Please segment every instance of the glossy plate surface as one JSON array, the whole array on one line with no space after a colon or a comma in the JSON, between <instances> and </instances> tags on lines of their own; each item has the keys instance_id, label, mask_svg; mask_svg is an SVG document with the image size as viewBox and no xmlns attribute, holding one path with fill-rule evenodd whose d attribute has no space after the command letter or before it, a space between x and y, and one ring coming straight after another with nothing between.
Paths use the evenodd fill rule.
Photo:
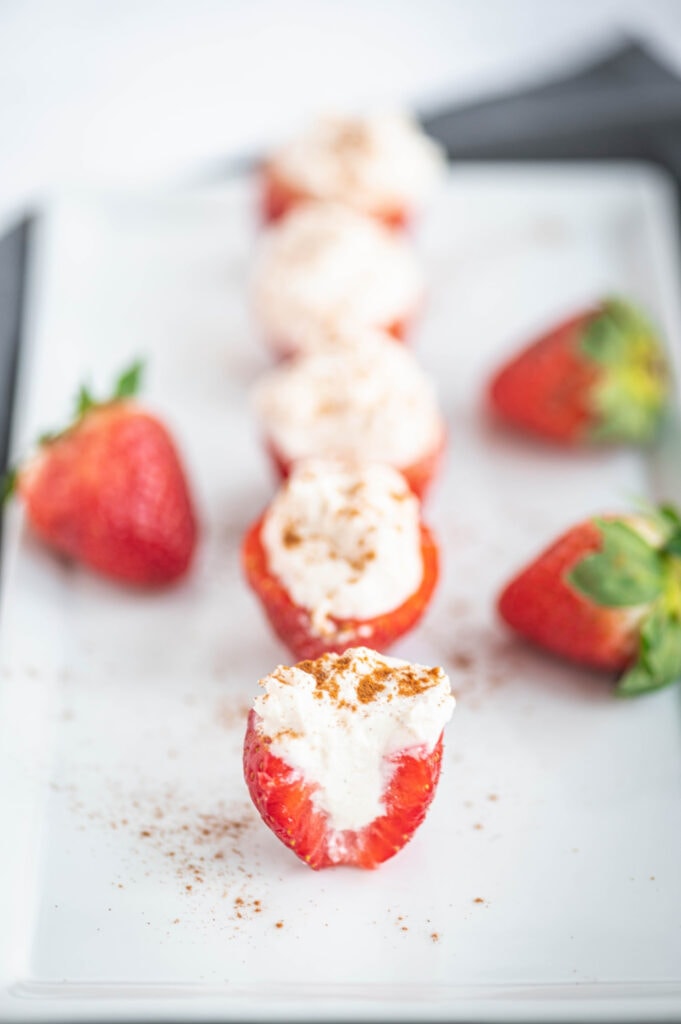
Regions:
<instances>
[{"instance_id":1,"label":"glossy plate surface","mask_svg":"<svg viewBox=\"0 0 681 1024\"><path fill-rule=\"evenodd\" d=\"M564 453L501 433L484 415L480 389L494 365L517 345L577 306L615 290L650 308L679 354L681 343L674 202L667 182L645 167L609 167L467 167L454 172L417 235L432 289L413 345L438 385L451 436L445 467L427 510L443 549L444 577L430 614L394 654L447 668L460 701L446 737L443 779L428 819L408 848L377 872L309 871L272 837L249 804L239 762L246 712L261 676L286 658L240 578L238 551L243 532L267 501L273 486L248 404L249 388L271 362L248 312L248 272L256 233L250 182L199 195L65 197L50 206L37 231L14 444L17 454L42 430L62 423L83 377L102 390L128 360L147 356L147 403L166 417L182 446L198 498L205 536L194 571L184 585L155 596L127 592L54 559L28 536L16 506L7 515L0 650L0 1017L25 1021L179 1019L660 1020L681 1015L681 691L675 688L632 703L613 699L609 681L561 664L516 642L494 618L494 595L512 571L574 519L625 506L635 496L681 496L677 469L681 448L673 432L655 456L628 452Z\"/></svg>"}]
</instances>

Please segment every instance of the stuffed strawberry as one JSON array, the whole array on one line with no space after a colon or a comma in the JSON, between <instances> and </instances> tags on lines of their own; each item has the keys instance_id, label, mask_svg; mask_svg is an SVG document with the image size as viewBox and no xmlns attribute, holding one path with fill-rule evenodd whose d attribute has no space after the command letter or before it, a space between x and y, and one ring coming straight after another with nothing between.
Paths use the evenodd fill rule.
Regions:
<instances>
[{"instance_id":1,"label":"stuffed strawberry","mask_svg":"<svg viewBox=\"0 0 681 1024\"><path fill-rule=\"evenodd\" d=\"M497 373L488 390L491 407L500 417L512 425L556 442L569 445L604 442L646 443L655 438L669 395L669 374L663 347L650 324L628 303L612 300L574 317L548 333L515 356Z\"/></svg>"},{"instance_id":2,"label":"stuffed strawberry","mask_svg":"<svg viewBox=\"0 0 681 1024\"><path fill-rule=\"evenodd\" d=\"M341 204L314 202L297 207L264 233L255 261L253 279L253 306L263 329L263 335L276 354L286 356L310 350L324 334L338 330L379 330L399 337L415 321L423 304L425 292L425 275L416 254L406 240L373 220Z\"/></svg>"},{"instance_id":3,"label":"stuffed strawberry","mask_svg":"<svg viewBox=\"0 0 681 1024\"><path fill-rule=\"evenodd\" d=\"M382 332L359 330L340 335L345 339L336 349L301 355L265 374L254 391L255 405L268 452L280 476L287 477L297 460L315 456L366 460L390 464L400 471L416 495L423 499L439 470L446 443L446 427L433 383L409 350L390 341Z\"/></svg>"},{"instance_id":4,"label":"stuffed strawberry","mask_svg":"<svg viewBox=\"0 0 681 1024\"><path fill-rule=\"evenodd\" d=\"M141 366L137 364L119 378L111 399L97 402L85 388L80 391L74 421L65 430L42 437L37 456L6 478L6 495L15 488L25 503L27 518L33 530L50 547L113 579L142 586L156 586L173 582L187 571L195 548L197 528L188 485L174 445L164 425L130 400L139 386Z\"/></svg>"},{"instance_id":5,"label":"stuffed strawberry","mask_svg":"<svg viewBox=\"0 0 681 1024\"><path fill-rule=\"evenodd\" d=\"M510 582L502 592L498 604L501 616L512 628L535 643L576 662L619 674L618 694L635 695L658 689L681 679L681 516L669 505L639 515L596 518L572 528Z\"/></svg>"},{"instance_id":6,"label":"stuffed strawberry","mask_svg":"<svg viewBox=\"0 0 681 1024\"><path fill-rule=\"evenodd\" d=\"M244 773L249 792L265 823L297 856L315 870L340 864L372 869L401 850L422 822L438 784L442 755L442 732L455 707L448 678L441 668L428 668L381 656L363 647L289 667L280 666L259 683L266 691L256 699L248 720L244 749Z\"/></svg>"},{"instance_id":7,"label":"stuffed strawberry","mask_svg":"<svg viewBox=\"0 0 681 1024\"><path fill-rule=\"evenodd\" d=\"M316 122L300 135L286 143L269 158L262 177L262 210L266 221L276 220L296 206L311 200L334 201L351 207L392 227L402 227L410 222L423 205L443 175L444 157L438 146L408 116L392 113L360 117L327 117Z\"/></svg>"},{"instance_id":8,"label":"stuffed strawberry","mask_svg":"<svg viewBox=\"0 0 681 1024\"><path fill-rule=\"evenodd\" d=\"M431 533L421 521L419 503L402 476L391 467L376 463L354 463L322 459L299 462L263 516L252 525L243 542L242 553L245 576L259 599L275 632L297 658L315 658L328 651L340 652L358 643L382 651L415 626L426 610L438 578L438 551Z\"/></svg>"}]
</instances>

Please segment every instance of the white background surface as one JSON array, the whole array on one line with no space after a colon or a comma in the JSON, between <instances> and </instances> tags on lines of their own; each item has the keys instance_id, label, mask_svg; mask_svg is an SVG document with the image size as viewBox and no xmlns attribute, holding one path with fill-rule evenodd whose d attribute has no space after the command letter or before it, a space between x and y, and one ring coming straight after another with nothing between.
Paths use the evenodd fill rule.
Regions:
<instances>
[{"instance_id":1,"label":"white background surface","mask_svg":"<svg viewBox=\"0 0 681 1024\"><path fill-rule=\"evenodd\" d=\"M441 784L426 822L405 850L375 872L308 870L263 826L248 799L240 764L245 712L261 676L287 657L240 577L239 548L244 531L271 495L272 483L249 409L249 389L271 359L258 341L245 290L255 227L249 183L233 183L218 194L63 198L41 222L33 254L31 317L23 358L16 447L63 420L75 383L90 374L98 390L134 355L148 355L146 398L169 422L186 456L204 528L195 567L182 584L154 596L124 589L52 557L23 530L18 502L8 510L0 642L0 1020L295 1019L545 1020L677 1020L681 1006L681 746L678 686L636 701L614 700L611 681L545 656L509 635L493 613L501 583L545 541L576 520L650 492L654 457L631 451L558 452L494 428L482 413L481 392L492 368L519 339L596 295L618 290L646 305L679 351L678 266L668 184L649 169L458 167L416 235L432 291L413 345L437 384L450 438L445 464L426 511L442 547L443 580L422 625L395 647L396 656L446 667L460 701L446 735Z\"/></svg>"},{"instance_id":2,"label":"white background surface","mask_svg":"<svg viewBox=\"0 0 681 1024\"><path fill-rule=\"evenodd\" d=\"M0 230L29 202L64 185L152 184L193 180L225 157L267 145L322 109L377 103L459 99L534 78L595 51L621 32L642 36L681 69L681 2L677 0L405 0L131 0L4 0L0 5Z\"/></svg>"}]
</instances>

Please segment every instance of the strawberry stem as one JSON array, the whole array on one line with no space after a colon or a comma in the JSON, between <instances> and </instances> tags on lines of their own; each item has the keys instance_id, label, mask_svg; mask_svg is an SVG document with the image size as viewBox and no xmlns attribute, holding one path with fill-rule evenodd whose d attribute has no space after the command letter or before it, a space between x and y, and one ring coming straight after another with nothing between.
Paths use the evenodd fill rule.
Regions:
<instances>
[{"instance_id":1,"label":"strawberry stem","mask_svg":"<svg viewBox=\"0 0 681 1024\"><path fill-rule=\"evenodd\" d=\"M38 445L41 447L57 441L71 430L93 409L128 399L139 392L144 368L143 360L137 360L122 372L116 380L113 392L109 398L97 400L87 386L81 386L76 397L74 419L67 427L60 430L44 432L38 437ZM20 469L12 467L0 479L0 509L15 492Z\"/></svg>"},{"instance_id":2,"label":"strawberry stem","mask_svg":"<svg viewBox=\"0 0 681 1024\"><path fill-rule=\"evenodd\" d=\"M91 410L133 397L140 389L144 365L143 360L137 360L120 374L115 383L113 391L109 397L102 399L97 399L86 385L81 385L76 397L75 403L74 420L63 430L45 432L39 436L38 443L40 447L58 440L81 421Z\"/></svg>"},{"instance_id":3,"label":"strawberry stem","mask_svg":"<svg viewBox=\"0 0 681 1024\"><path fill-rule=\"evenodd\" d=\"M144 361L138 360L120 375L116 383L114 395L115 400L123 399L134 396L139 392L144 368Z\"/></svg>"},{"instance_id":4,"label":"strawberry stem","mask_svg":"<svg viewBox=\"0 0 681 1024\"><path fill-rule=\"evenodd\" d=\"M82 418L88 411L94 407L97 403L88 388L84 386L81 386L76 399L75 412L76 419Z\"/></svg>"}]
</instances>

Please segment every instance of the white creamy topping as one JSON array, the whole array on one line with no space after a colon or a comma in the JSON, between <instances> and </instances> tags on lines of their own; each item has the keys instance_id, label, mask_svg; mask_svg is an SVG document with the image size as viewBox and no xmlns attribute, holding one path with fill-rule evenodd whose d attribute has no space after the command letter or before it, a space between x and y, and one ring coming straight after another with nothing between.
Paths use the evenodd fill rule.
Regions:
<instances>
[{"instance_id":1,"label":"white creamy topping","mask_svg":"<svg viewBox=\"0 0 681 1024\"><path fill-rule=\"evenodd\" d=\"M432 751L454 710L455 703L448 678L441 668L428 668L381 655L365 648L354 648L341 655L326 655L315 662L303 662L292 668L281 666L259 682L266 692L254 700L261 733L272 739L271 749L306 780L319 786L312 799L319 810L326 812L331 827L338 830L363 828L384 812L383 798L395 764L388 759L404 751Z\"/></svg>"},{"instance_id":2,"label":"white creamy topping","mask_svg":"<svg viewBox=\"0 0 681 1024\"><path fill-rule=\"evenodd\" d=\"M363 459L389 463L399 468L406 468L438 447L445 432L431 382L407 348L376 332L350 332L357 344L338 345L337 349L297 358L278 367L263 378L254 393L254 404L265 433L277 450L290 460L316 455Z\"/></svg>"},{"instance_id":3,"label":"white creamy topping","mask_svg":"<svg viewBox=\"0 0 681 1024\"><path fill-rule=\"evenodd\" d=\"M265 328L273 342L297 349L299 335L304 335L314 328L346 323L358 326L386 327L414 314L422 299L424 288L424 274L407 242L377 223L337 204L308 203L298 207L266 232L256 265L254 284L255 302Z\"/></svg>"},{"instance_id":4,"label":"white creamy topping","mask_svg":"<svg viewBox=\"0 0 681 1024\"><path fill-rule=\"evenodd\" d=\"M391 467L375 463L352 464L331 460L310 460L298 464L273 501L265 517L261 535L270 571L281 581L294 603L310 611L314 628L322 635L333 630L328 618L368 620L396 608L418 590L423 578L419 504L401 475Z\"/></svg>"},{"instance_id":5,"label":"white creamy topping","mask_svg":"<svg viewBox=\"0 0 681 1024\"><path fill-rule=\"evenodd\" d=\"M414 121L406 116L395 113L361 118L326 117L316 122L308 132L284 146L273 158L271 165L276 175L293 187L314 198L335 200L369 212L416 207L422 204L443 174L444 160L440 147L420 130Z\"/></svg>"}]
</instances>

